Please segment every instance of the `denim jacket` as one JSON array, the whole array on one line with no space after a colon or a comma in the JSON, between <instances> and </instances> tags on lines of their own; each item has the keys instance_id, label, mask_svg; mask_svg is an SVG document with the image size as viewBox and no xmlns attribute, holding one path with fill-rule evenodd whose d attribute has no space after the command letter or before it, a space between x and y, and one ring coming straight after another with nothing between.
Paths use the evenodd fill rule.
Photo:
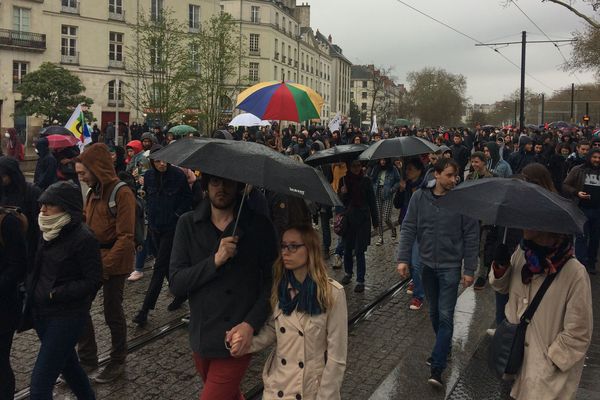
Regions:
<instances>
[{"instance_id":1,"label":"denim jacket","mask_svg":"<svg viewBox=\"0 0 600 400\"><path fill-rule=\"evenodd\" d=\"M383 193L384 199L391 199L392 195L396 192L399 187L400 181L400 175L397 169L393 166L387 170L384 182L383 189ZM377 188L379 185L379 174L381 171L381 167L378 165L373 168L370 178L372 182L373 188L374 193L377 193Z\"/></svg>"}]
</instances>

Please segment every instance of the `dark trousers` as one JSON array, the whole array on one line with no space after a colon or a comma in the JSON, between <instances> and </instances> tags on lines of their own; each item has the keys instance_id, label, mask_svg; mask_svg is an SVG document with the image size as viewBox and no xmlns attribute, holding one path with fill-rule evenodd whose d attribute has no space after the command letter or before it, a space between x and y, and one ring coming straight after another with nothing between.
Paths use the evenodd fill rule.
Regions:
<instances>
[{"instance_id":1,"label":"dark trousers","mask_svg":"<svg viewBox=\"0 0 600 400\"><path fill-rule=\"evenodd\" d=\"M95 396L88 377L80 365L75 347L89 316L82 315L63 318L38 319L34 320L34 326L41 343L41 345L31 378L30 393L30 400L51 400L55 381L61 373L78 400L94 400Z\"/></svg>"},{"instance_id":2,"label":"dark trousers","mask_svg":"<svg viewBox=\"0 0 600 400\"><path fill-rule=\"evenodd\" d=\"M432 360L431 367L443 370L446 366L447 356L450 350L453 332L453 318L458 295L458 288L461 278L461 268L433 269L424 265L422 273L422 280L425 294L429 304L429 313L431 321L436 337L434 347L431 354Z\"/></svg>"},{"instance_id":3,"label":"dark trousers","mask_svg":"<svg viewBox=\"0 0 600 400\"><path fill-rule=\"evenodd\" d=\"M204 386L199 398L201 400L243 400L244 398L240 390L241 381L249 365L251 358L250 354L237 358L210 359L201 357L195 353L193 355L196 369L203 381Z\"/></svg>"},{"instance_id":4,"label":"dark trousers","mask_svg":"<svg viewBox=\"0 0 600 400\"><path fill-rule=\"evenodd\" d=\"M164 232L150 231L150 232L155 248L158 249L157 256L155 260L152 277L143 302L142 310L148 311L155 308L156 303L162 289L163 283L166 277L168 281L169 271L169 266L175 230L169 230ZM176 298L176 301L184 302L186 298Z\"/></svg>"},{"instance_id":5,"label":"dark trousers","mask_svg":"<svg viewBox=\"0 0 600 400\"><path fill-rule=\"evenodd\" d=\"M123 294L125 281L128 275L116 275L111 277L103 282L103 308L105 321L109 328L111 336L111 342L112 346L110 356L111 363L124 363L127 355L127 326L123 306ZM82 363L88 365L96 365L98 361L97 343L96 343L94 327L90 316L88 316L83 332L79 341L78 352Z\"/></svg>"},{"instance_id":6,"label":"dark trousers","mask_svg":"<svg viewBox=\"0 0 600 400\"><path fill-rule=\"evenodd\" d=\"M344 252L343 257L345 273L350 276L354 275L353 274L353 259L354 257L353 252L355 253L357 268L357 283L365 283L366 263L365 252L361 251L355 250L356 241L354 237L345 238L344 243Z\"/></svg>"},{"instance_id":7,"label":"dark trousers","mask_svg":"<svg viewBox=\"0 0 600 400\"><path fill-rule=\"evenodd\" d=\"M584 234L576 237L575 246L576 258L589 270L596 270L596 265L597 257L600 241L600 209L594 208L581 208L587 218L587 220L584 226Z\"/></svg>"},{"instance_id":8,"label":"dark trousers","mask_svg":"<svg viewBox=\"0 0 600 400\"><path fill-rule=\"evenodd\" d=\"M331 240L330 214L326 212L320 212L320 221L322 234L323 244L323 250L330 250L332 238Z\"/></svg>"},{"instance_id":9,"label":"dark trousers","mask_svg":"<svg viewBox=\"0 0 600 400\"><path fill-rule=\"evenodd\" d=\"M6 400L13 399L15 388L15 377L10 362L10 355L13 341L14 331L13 329L3 330L0 333L0 400Z\"/></svg>"},{"instance_id":10,"label":"dark trousers","mask_svg":"<svg viewBox=\"0 0 600 400\"><path fill-rule=\"evenodd\" d=\"M502 294L498 292L495 292L496 306L496 324L498 325L506 318L505 315L505 311L506 303L507 305L509 299L509 295L507 294Z\"/></svg>"}]
</instances>

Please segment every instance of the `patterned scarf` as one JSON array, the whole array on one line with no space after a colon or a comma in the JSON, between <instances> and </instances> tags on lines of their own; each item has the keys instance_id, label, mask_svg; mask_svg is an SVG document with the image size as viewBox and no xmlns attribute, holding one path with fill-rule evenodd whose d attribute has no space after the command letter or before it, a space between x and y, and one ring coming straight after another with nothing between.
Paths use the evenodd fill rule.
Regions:
<instances>
[{"instance_id":1,"label":"patterned scarf","mask_svg":"<svg viewBox=\"0 0 600 400\"><path fill-rule=\"evenodd\" d=\"M521 243L521 247L524 251L525 255L526 263L521 272L523 284L529 284L535 274L540 274L545 272L549 275L559 272L566 262L573 257L574 253L573 245L571 240L566 239L552 247L541 246L532 241L523 239Z\"/></svg>"},{"instance_id":2,"label":"patterned scarf","mask_svg":"<svg viewBox=\"0 0 600 400\"><path fill-rule=\"evenodd\" d=\"M323 312L317 298L317 284L307 275L304 281L301 283L297 280L292 271L286 269L278 288L279 308L283 311L285 315L290 315L295 310L306 313L310 315L318 315ZM293 289L297 291L296 296L292 299L290 292Z\"/></svg>"}]
</instances>

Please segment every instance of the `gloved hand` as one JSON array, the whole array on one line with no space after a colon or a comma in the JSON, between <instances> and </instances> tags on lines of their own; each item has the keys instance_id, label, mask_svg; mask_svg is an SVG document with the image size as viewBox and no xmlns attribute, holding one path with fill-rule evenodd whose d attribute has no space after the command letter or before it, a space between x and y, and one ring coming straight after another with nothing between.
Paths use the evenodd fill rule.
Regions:
<instances>
[{"instance_id":1,"label":"gloved hand","mask_svg":"<svg viewBox=\"0 0 600 400\"><path fill-rule=\"evenodd\" d=\"M499 244L495 250L494 255L494 262L499 266L508 266L510 263L511 255L509 251L508 246L505 244Z\"/></svg>"}]
</instances>

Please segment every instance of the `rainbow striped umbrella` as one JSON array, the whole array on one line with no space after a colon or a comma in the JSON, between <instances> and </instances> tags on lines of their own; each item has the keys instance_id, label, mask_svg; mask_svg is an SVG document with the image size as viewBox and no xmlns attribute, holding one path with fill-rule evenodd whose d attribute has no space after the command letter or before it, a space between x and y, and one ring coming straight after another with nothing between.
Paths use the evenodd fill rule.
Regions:
<instances>
[{"instance_id":1,"label":"rainbow striped umbrella","mask_svg":"<svg viewBox=\"0 0 600 400\"><path fill-rule=\"evenodd\" d=\"M313 90L306 86L295 83L287 82L272 81L257 84L247 89L238 95L236 107L252 114L263 120L280 120L300 122L312 119L318 119L324 103L322 97Z\"/></svg>"}]
</instances>

